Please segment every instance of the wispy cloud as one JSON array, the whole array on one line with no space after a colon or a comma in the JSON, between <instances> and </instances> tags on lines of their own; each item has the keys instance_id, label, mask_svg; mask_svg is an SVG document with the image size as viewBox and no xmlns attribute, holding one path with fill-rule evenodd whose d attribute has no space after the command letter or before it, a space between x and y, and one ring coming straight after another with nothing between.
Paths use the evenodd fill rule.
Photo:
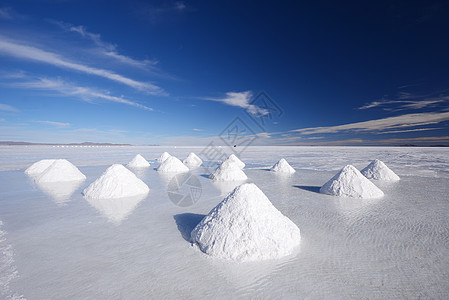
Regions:
<instances>
[{"instance_id":1,"label":"wispy cloud","mask_svg":"<svg viewBox=\"0 0 449 300\"><path fill-rule=\"evenodd\" d=\"M66 123L53 121L45 121L39 120L41 121L29 121L35 123L39 123L53 126L60 127L69 127L70 125L70 123Z\"/></svg>"},{"instance_id":2,"label":"wispy cloud","mask_svg":"<svg viewBox=\"0 0 449 300\"><path fill-rule=\"evenodd\" d=\"M9 20L13 19L13 14L12 9L8 7L3 7L5 8L0 8L0 19Z\"/></svg>"},{"instance_id":3,"label":"wispy cloud","mask_svg":"<svg viewBox=\"0 0 449 300\"><path fill-rule=\"evenodd\" d=\"M203 129L194 128L191 130L199 132L203 131Z\"/></svg>"},{"instance_id":4,"label":"wispy cloud","mask_svg":"<svg viewBox=\"0 0 449 300\"><path fill-rule=\"evenodd\" d=\"M204 100L207 100L221 102L228 105L233 106L240 107L246 109L250 113L254 115L264 116L270 112L268 110L264 109L250 103L253 95L251 91L245 91L243 92L227 92L226 97L220 98L204 98Z\"/></svg>"},{"instance_id":5,"label":"wispy cloud","mask_svg":"<svg viewBox=\"0 0 449 300\"><path fill-rule=\"evenodd\" d=\"M164 94L164 91L159 87L150 83L137 81L108 70L92 67L79 63L73 62L58 54L13 41L9 41L0 36L0 53L14 57L52 65L58 67L77 71L92 75L98 76L121 83L141 91L143 91L149 94L158 95Z\"/></svg>"},{"instance_id":6,"label":"wispy cloud","mask_svg":"<svg viewBox=\"0 0 449 300\"><path fill-rule=\"evenodd\" d=\"M1 111L14 112L18 112L18 109L17 109L12 106L5 104L1 104L0 102L0 109Z\"/></svg>"},{"instance_id":7,"label":"wispy cloud","mask_svg":"<svg viewBox=\"0 0 449 300\"><path fill-rule=\"evenodd\" d=\"M434 107L444 103L449 103L449 96L445 94L437 96L421 95L414 94L409 92L400 91L395 99L387 99L385 96L383 99L374 101L367 103L357 109L362 110L369 109L378 107L388 111L412 110L416 110L425 108Z\"/></svg>"},{"instance_id":8,"label":"wispy cloud","mask_svg":"<svg viewBox=\"0 0 449 300\"><path fill-rule=\"evenodd\" d=\"M93 99L100 99L112 102L124 104L132 106L149 111L153 111L153 109L149 107L127 99L120 97L115 96L86 87L78 86L64 81L60 79L38 78L36 79L14 83L10 86L29 89L44 90L55 91L65 95L72 96L76 96L85 101L89 102Z\"/></svg>"},{"instance_id":9,"label":"wispy cloud","mask_svg":"<svg viewBox=\"0 0 449 300\"><path fill-rule=\"evenodd\" d=\"M294 130L291 132L297 132L304 135L349 132L367 132L391 130L436 124L449 120L449 112L439 112L435 113L417 113L379 119L361 122L351 123L342 125L321 127L313 127Z\"/></svg>"}]
</instances>

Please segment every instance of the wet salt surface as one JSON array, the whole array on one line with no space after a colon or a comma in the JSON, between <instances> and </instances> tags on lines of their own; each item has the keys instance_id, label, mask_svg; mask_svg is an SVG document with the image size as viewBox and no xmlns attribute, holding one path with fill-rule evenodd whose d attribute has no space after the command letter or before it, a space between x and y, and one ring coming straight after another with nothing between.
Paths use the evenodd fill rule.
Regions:
<instances>
[{"instance_id":1,"label":"wet salt surface","mask_svg":"<svg viewBox=\"0 0 449 300\"><path fill-rule=\"evenodd\" d=\"M138 299L179 297L192 298L307 298L345 299L350 298L427 298L446 299L449 292L449 217L448 150L433 148L359 148L253 147L243 152L242 159L247 165L245 173L267 196L274 206L301 228L302 241L297 255L274 261L243 263L235 263L213 259L201 253L185 240L191 230L233 187L230 183L216 184L204 177L205 171L199 168L191 173L202 183L201 199L189 207L175 206L169 199L166 188L171 178L169 174L160 174L153 169L159 164L154 161L164 150L183 159L191 152L200 153L202 148L127 147L95 148L20 148L12 149L0 148L0 161L4 170L0 172L0 217L4 241L14 253L14 260L10 267L1 269L0 278L11 278L6 275L16 269L19 277L9 281L9 287L0 296L23 295L29 299L110 299L125 298ZM151 189L146 199L129 199L125 202L116 201L108 207L89 203L79 194L112 163L126 163L139 152L153 165L137 174ZM379 199L355 199L334 197L317 193L320 186L334 175L339 168L350 163L361 169L375 158L381 159L401 177L400 182L386 183L372 181L386 194ZM28 165L42 158L68 158L88 177L82 185L41 189L22 172ZM298 171L291 176L280 176L266 170L282 156Z\"/></svg>"}]
</instances>

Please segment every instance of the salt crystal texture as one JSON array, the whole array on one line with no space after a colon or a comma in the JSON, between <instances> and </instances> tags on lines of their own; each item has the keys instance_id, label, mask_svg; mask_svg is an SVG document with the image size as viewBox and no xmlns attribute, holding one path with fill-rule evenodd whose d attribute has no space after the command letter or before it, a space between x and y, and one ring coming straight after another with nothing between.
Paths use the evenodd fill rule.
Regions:
<instances>
[{"instance_id":1,"label":"salt crystal texture","mask_svg":"<svg viewBox=\"0 0 449 300\"><path fill-rule=\"evenodd\" d=\"M79 171L80 170L66 159L55 159L52 164L47 167L44 171L37 175L36 174L35 181L38 183L63 182L76 181L85 180L86 176Z\"/></svg>"},{"instance_id":2,"label":"salt crystal texture","mask_svg":"<svg viewBox=\"0 0 449 300\"><path fill-rule=\"evenodd\" d=\"M47 169L55 160L56 159L44 159L35 163L29 167L25 170L25 173L29 175L36 175L41 173Z\"/></svg>"},{"instance_id":3,"label":"salt crystal texture","mask_svg":"<svg viewBox=\"0 0 449 300\"><path fill-rule=\"evenodd\" d=\"M381 180L386 181L397 181L401 178L397 175L387 166L381 161L377 159L376 159L373 161L366 167L361 171L362 174L369 179Z\"/></svg>"},{"instance_id":4,"label":"salt crystal texture","mask_svg":"<svg viewBox=\"0 0 449 300\"><path fill-rule=\"evenodd\" d=\"M243 169L245 167L245 163L242 162L236 155L232 154L222 163L233 163L237 165L240 169Z\"/></svg>"},{"instance_id":5,"label":"salt crystal texture","mask_svg":"<svg viewBox=\"0 0 449 300\"><path fill-rule=\"evenodd\" d=\"M348 165L343 168L331 179L321 187L320 192L326 194L337 196L349 197L356 198L377 198L381 197L385 194L376 186L358 171L353 165Z\"/></svg>"},{"instance_id":6,"label":"salt crystal texture","mask_svg":"<svg viewBox=\"0 0 449 300\"><path fill-rule=\"evenodd\" d=\"M197 245L201 251L211 256L224 259L239 261L255 261L280 258L292 254L300 243L300 230L294 223L275 208L266 196L256 185L251 183L238 186L202 220L191 232L191 241Z\"/></svg>"},{"instance_id":7,"label":"salt crystal texture","mask_svg":"<svg viewBox=\"0 0 449 300\"><path fill-rule=\"evenodd\" d=\"M188 156L183 162L186 166L192 169L195 168L199 167L203 162L196 154L192 152Z\"/></svg>"},{"instance_id":8,"label":"salt crystal texture","mask_svg":"<svg viewBox=\"0 0 449 300\"><path fill-rule=\"evenodd\" d=\"M224 161L209 177L210 179L215 182L222 181L242 181L248 179L247 175L244 172L238 165L233 162L229 161Z\"/></svg>"},{"instance_id":9,"label":"salt crystal texture","mask_svg":"<svg viewBox=\"0 0 449 300\"><path fill-rule=\"evenodd\" d=\"M134 168L143 168L150 167L150 163L143 157L139 154L137 154L127 165L127 167Z\"/></svg>"},{"instance_id":10,"label":"salt crystal texture","mask_svg":"<svg viewBox=\"0 0 449 300\"><path fill-rule=\"evenodd\" d=\"M289 163L283 158L282 158L269 170L273 172L280 173L291 174L295 172L295 169L289 165Z\"/></svg>"},{"instance_id":11,"label":"salt crystal texture","mask_svg":"<svg viewBox=\"0 0 449 300\"><path fill-rule=\"evenodd\" d=\"M157 169L157 171L161 172L170 173L177 173L188 172L189 168L185 165L177 158L173 156L171 156L161 163L161 164Z\"/></svg>"},{"instance_id":12,"label":"salt crystal texture","mask_svg":"<svg viewBox=\"0 0 449 300\"><path fill-rule=\"evenodd\" d=\"M130 197L144 195L149 192L148 186L133 173L122 165L118 164L114 164L107 169L103 174L83 191L83 195L86 197L96 199L102 199L117 198Z\"/></svg>"},{"instance_id":13,"label":"salt crystal texture","mask_svg":"<svg viewBox=\"0 0 449 300\"><path fill-rule=\"evenodd\" d=\"M168 158L171 156L168 152L163 152L165 153L162 153L160 157L159 156L158 161L162 163L163 162Z\"/></svg>"}]
</instances>

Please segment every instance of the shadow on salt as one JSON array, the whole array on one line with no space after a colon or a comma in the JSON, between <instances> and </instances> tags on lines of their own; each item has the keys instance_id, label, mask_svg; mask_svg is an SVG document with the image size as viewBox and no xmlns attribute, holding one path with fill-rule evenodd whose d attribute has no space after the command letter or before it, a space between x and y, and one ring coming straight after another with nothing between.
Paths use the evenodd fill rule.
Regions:
<instances>
[{"instance_id":1,"label":"shadow on salt","mask_svg":"<svg viewBox=\"0 0 449 300\"><path fill-rule=\"evenodd\" d=\"M40 190L50 197L51 197L54 202L59 206L65 205L71 201L71 197L76 190L84 183L84 179L79 181L61 182L36 182L36 184Z\"/></svg>"},{"instance_id":2,"label":"shadow on salt","mask_svg":"<svg viewBox=\"0 0 449 300\"><path fill-rule=\"evenodd\" d=\"M96 209L111 222L119 226L123 220L124 220L134 211L141 201L145 199L149 194L137 195L139 196L117 198L101 199L85 198L88 203Z\"/></svg>"}]
</instances>

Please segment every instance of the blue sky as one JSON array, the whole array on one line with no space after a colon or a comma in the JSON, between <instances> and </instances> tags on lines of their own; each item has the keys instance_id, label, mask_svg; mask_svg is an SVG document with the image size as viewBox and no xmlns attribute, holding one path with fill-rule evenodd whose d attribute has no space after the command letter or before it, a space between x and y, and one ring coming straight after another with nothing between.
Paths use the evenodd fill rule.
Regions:
<instances>
[{"instance_id":1,"label":"blue sky","mask_svg":"<svg viewBox=\"0 0 449 300\"><path fill-rule=\"evenodd\" d=\"M0 4L0 140L61 143L90 141L139 144L184 145L204 145L234 130L239 134L254 137L253 145L350 145L449 144L449 4L444 1L397 1L355 2L315 1L308 3L296 1L277 2L273 1L111 1L3 0Z\"/></svg>"}]
</instances>

